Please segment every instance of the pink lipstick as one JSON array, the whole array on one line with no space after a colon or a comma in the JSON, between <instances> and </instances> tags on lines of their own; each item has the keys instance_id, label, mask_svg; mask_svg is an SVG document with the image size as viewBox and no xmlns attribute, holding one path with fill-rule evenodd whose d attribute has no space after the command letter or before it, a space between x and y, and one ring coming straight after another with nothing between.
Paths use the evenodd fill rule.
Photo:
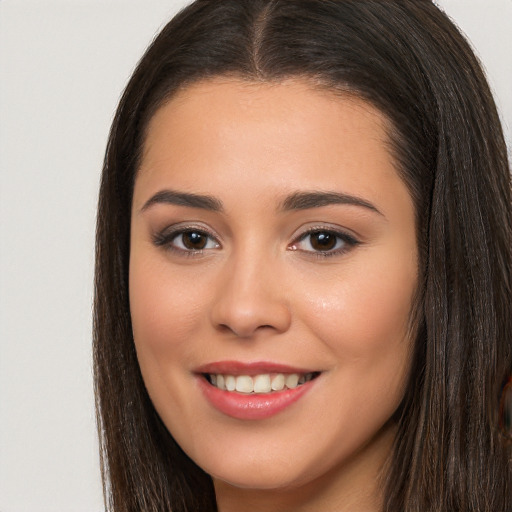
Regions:
<instances>
[{"instance_id":1,"label":"pink lipstick","mask_svg":"<svg viewBox=\"0 0 512 512\"><path fill-rule=\"evenodd\" d=\"M279 413L293 404L306 394L314 385L316 379L320 373L319 371L266 362L243 363L236 361L221 361L201 366L195 371L200 389L207 400L215 409L228 416L243 420L253 420L266 419Z\"/></svg>"}]
</instances>

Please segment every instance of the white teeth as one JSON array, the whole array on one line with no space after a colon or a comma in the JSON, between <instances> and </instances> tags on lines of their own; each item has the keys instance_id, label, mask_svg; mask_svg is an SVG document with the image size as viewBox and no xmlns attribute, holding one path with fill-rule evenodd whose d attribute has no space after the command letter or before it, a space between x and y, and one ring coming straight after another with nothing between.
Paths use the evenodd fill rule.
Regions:
<instances>
[{"instance_id":1,"label":"white teeth","mask_svg":"<svg viewBox=\"0 0 512 512\"><path fill-rule=\"evenodd\" d=\"M262 375L259 375L254 378L254 392L257 393L268 393L272 390L271 385L270 375L266 374Z\"/></svg>"},{"instance_id":2,"label":"white teeth","mask_svg":"<svg viewBox=\"0 0 512 512\"><path fill-rule=\"evenodd\" d=\"M299 375L297 374L291 374L286 377L285 385L290 389L293 389L297 387L299 379Z\"/></svg>"},{"instance_id":3,"label":"white teeth","mask_svg":"<svg viewBox=\"0 0 512 512\"><path fill-rule=\"evenodd\" d=\"M276 374L272 380L271 385L272 390L276 391L280 391L284 389L285 383L285 376L282 374Z\"/></svg>"},{"instance_id":4,"label":"white teeth","mask_svg":"<svg viewBox=\"0 0 512 512\"><path fill-rule=\"evenodd\" d=\"M247 375L233 376L235 375L209 374L209 380L211 384L221 390L234 391L246 394L254 393L258 394L269 393L273 391L281 391L285 389L293 389L313 379L314 373L300 374L295 373L289 374L276 373L278 374L262 374L251 377Z\"/></svg>"},{"instance_id":5,"label":"white teeth","mask_svg":"<svg viewBox=\"0 0 512 512\"><path fill-rule=\"evenodd\" d=\"M249 376L237 376L236 379L236 385L235 387L236 391L244 393L252 393L253 391L253 379Z\"/></svg>"},{"instance_id":6,"label":"white teeth","mask_svg":"<svg viewBox=\"0 0 512 512\"><path fill-rule=\"evenodd\" d=\"M226 375L225 378L225 386L228 391L235 391L236 387L236 379L234 376L230 375Z\"/></svg>"}]
</instances>

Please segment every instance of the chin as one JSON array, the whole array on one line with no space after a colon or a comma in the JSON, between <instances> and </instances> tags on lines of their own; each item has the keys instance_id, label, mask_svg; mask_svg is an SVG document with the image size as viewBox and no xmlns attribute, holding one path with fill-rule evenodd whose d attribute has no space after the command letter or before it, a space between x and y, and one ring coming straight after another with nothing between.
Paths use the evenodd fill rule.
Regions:
<instances>
[{"instance_id":1,"label":"chin","mask_svg":"<svg viewBox=\"0 0 512 512\"><path fill-rule=\"evenodd\" d=\"M263 490L280 490L299 487L317 478L322 472L328 470L319 461L299 460L295 457L287 457L282 454L269 452L269 456L265 457L260 453L251 454L234 449L232 457L223 457L222 462L218 456L210 460L198 460L197 463L213 478L214 482L218 482L242 489Z\"/></svg>"},{"instance_id":2,"label":"chin","mask_svg":"<svg viewBox=\"0 0 512 512\"><path fill-rule=\"evenodd\" d=\"M280 490L290 488L298 487L307 482L308 478L298 475L292 474L289 469L281 470L268 471L268 465L261 467L249 464L245 464L236 470L230 468L211 475L216 484L220 483L242 489L261 490Z\"/></svg>"}]
</instances>

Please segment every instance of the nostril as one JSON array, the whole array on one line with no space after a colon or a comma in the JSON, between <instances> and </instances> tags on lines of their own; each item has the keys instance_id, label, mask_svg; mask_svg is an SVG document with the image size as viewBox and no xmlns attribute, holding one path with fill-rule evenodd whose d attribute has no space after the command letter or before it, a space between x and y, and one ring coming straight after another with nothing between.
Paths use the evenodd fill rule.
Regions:
<instances>
[{"instance_id":1,"label":"nostril","mask_svg":"<svg viewBox=\"0 0 512 512\"><path fill-rule=\"evenodd\" d=\"M256 334L262 331L269 330L278 330L274 326L270 324L256 325L256 326L248 324L244 325L233 322L231 325L225 324L219 324L216 329L224 333L230 333L234 334L237 338L250 338Z\"/></svg>"}]
</instances>

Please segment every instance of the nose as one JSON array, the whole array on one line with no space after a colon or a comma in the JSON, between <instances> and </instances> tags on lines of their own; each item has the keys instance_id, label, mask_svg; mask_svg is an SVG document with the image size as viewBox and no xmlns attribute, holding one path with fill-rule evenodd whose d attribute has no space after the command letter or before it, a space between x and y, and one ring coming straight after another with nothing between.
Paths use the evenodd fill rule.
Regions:
<instances>
[{"instance_id":1,"label":"nose","mask_svg":"<svg viewBox=\"0 0 512 512\"><path fill-rule=\"evenodd\" d=\"M227 264L222 273L217 284L217 291L211 311L211 322L217 330L230 332L240 338L250 338L265 330L276 333L282 333L289 329L291 322L291 312L286 296L286 290L280 278L278 265L273 264L268 258L240 258Z\"/></svg>"}]
</instances>

